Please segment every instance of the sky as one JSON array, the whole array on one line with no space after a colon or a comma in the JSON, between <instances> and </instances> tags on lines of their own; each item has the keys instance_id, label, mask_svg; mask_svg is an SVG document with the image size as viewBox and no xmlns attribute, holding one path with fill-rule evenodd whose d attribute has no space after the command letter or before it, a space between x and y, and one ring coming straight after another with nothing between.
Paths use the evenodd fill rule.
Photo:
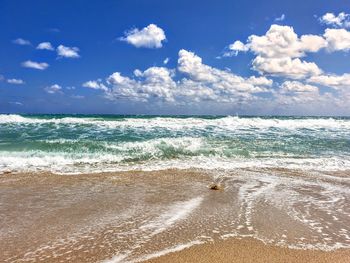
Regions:
<instances>
[{"instance_id":1,"label":"sky","mask_svg":"<svg viewBox=\"0 0 350 263\"><path fill-rule=\"evenodd\" d=\"M264 1L239 0L195 1L128 0L82 1L0 0L0 113L152 114L279 115L350 115L350 6L348 1L312 1L308 0Z\"/></svg>"}]
</instances>

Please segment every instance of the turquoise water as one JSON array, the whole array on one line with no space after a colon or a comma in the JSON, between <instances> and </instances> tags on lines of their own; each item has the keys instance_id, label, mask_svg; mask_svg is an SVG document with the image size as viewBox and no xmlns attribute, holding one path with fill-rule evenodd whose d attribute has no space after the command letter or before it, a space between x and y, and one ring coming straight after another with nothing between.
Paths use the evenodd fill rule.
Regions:
<instances>
[{"instance_id":1,"label":"turquoise water","mask_svg":"<svg viewBox=\"0 0 350 263\"><path fill-rule=\"evenodd\" d=\"M222 116L151 116L71 115L9 115L1 114L0 119L0 171L34 171L41 170L62 173L73 173L130 170L136 169L147 170L155 170L171 168L183 169L187 168L226 169L253 167L264 167L315 170L345 170L350 168L350 118L310 117L244 117Z\"/></svg>"}]
</instances>

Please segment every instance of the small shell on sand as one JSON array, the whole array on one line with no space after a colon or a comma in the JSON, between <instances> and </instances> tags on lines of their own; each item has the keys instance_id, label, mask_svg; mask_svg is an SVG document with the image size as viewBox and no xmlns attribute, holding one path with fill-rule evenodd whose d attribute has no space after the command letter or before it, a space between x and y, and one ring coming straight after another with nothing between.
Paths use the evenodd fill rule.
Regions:
<instances>
[{"instance_id":1,"label":"small shell on sand","mask_svg":"<svg viewBox=\"0 0 350 263\"><path fill-rule=\"evenodd\" d=\"M222 186L218 184L214 183L210 184L212 185L209 185L209 189L214 190L222 190Z\"/></svg>"}]
</instances>

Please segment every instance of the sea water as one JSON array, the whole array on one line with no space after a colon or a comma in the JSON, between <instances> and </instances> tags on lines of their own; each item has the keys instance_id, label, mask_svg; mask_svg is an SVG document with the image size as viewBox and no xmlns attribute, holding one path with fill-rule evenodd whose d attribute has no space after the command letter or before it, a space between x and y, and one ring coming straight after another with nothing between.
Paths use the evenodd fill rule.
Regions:
<instances>
[{"instance_id":1,"label":"sea water","mask_svg":"<svg viewBox=\"0 0 350 263\"><path fill-rule=\"evenodd\" d=\"M1 114L0 119L0 172L47 171L58 173L82 173L136 170L187 169L196 168L215 169L219 168L230 170L240 168L283 168L326 171L333 170L346 170L350 168L350 118L337 117L257 117L217 116L129 116L107 115L9 115Z\"/></svg>"}]
</instances>

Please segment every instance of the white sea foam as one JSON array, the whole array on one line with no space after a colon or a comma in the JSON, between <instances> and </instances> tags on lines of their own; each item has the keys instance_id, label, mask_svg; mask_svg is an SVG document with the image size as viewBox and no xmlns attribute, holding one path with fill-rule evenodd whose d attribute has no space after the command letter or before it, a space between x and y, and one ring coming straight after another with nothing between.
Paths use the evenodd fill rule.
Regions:
<instances>
[{"instance_id":1,"label":"white sea foam","mask_svg":"<svg viewBox=\"0 0 350 263\"><path fill-rule=\"evenodd\" d=\"M122 263L131 262L127 260L128 254L119 254L114 256L110 259L109 259L101 261L101 263Z\"/></svg>"},{"instance_id":2,"label":"white sea foam","mask_svg":"<svg viewBox=\"0 0 350 263\"><path fill-rule=\"evenodd\" d=\"M134 261L136 262L140 262L148 260L155 258L171 253L180 251L186 249L195 245L203 244L205 242L201 241L196 240L183 244L179 244L175 246L150 254L147 255L139 258Z\"/></svg>"},{"instance_id":3,"label":"white sea foam","mask_svg":"<svg viewBox=\"0 0 350 263\"><path fill-rule=\"evenodd\" d=\"M178 202L174 204L158 217L155 219L141 226L139 230L146 231L152 231L151 236L155 235L160 233L166 230L177 222L184 219L190 215L193 211L195 209L200 205L203 200L203 197L198 197L182 202Z\"/></svg>"},{"instance_id":4,"label":"white sea foam","mask_svg":"<svg viewBox=\"0 0 350 263\"><path fill-rule=\"evenodd\" d=\"M163 211L161 211L160 215L153 219L147 221L136 230L137 236L138 239L134 241L134 245L130 247L130 251L123 252L114 256L110 259L102 261L102 263L134 262L138 262L145 261L149 259L161 256L169 253L179 251L194 245L204 243L197 240L184 244L179 244L172 247L168 248L137 258L133 258L132 255L133 249L139 248L140 244L143 244L151 240L152 237L157 235L167 230L172 227L178 223L183 221L187 219L194 210L198 208L203 201L203 197L199 196L185 201L176 202L168 207ZM130 231L135 234L134 230Z\"/></svg>"},{"instance_id":5,"label":"white sea foam","mask_svg":"<svg viewBox=\"0 0 350 263\"><path fill-rule=\"evenodd\" d=\"M298 169L306 171L342 171L349 170L350 164L350 160L342 157L318 158L304 158L300 159L292 158L262 158L256 159L234 158L229 158L213 156L212 157L200 156L181 158L177 159L163 160L152 159L138 162L134 161L128 162L122 162L129 157L103 153L87 154L78 156L67 153L26 152L17 153L9 152L0 152L0 172L11 171L17 172L36 171L49 171L62 174L83 173L112 172L137 170L146 171L155 171L169 169L197 169L220 170L230 170L250 168L275 168Z\"/></svg>"},{"instance_id":6,"label":"white sea foam","mask_svg":"<svg viewBox=\"0 0 350 263\"><path fill-rule=\"evenodd\" d=\"M189 118L162 117L144 118L126 118L116 119L85 117L42 118L32 117L25 117L18 115L12 115L0 114L0 124L13 123L18 123L27 124L34 123L38 124L43 123L68 124L88 124L109 127L109 128L122 127L129 127L149 129L156 128L165 128L179 130L189 128L204 128L208 126L233 130L254 128L261 129L273 128L288 129L328 129L332 130L339 129L350 129L350 120L346 119L326 118L314 118L292 119L268 118L252 117L254 118L236 117L230 116L219 118L210 119L189 117Z\"/></svg>"},{"instance_id":7,"label":"white sea foam","mask_svg":"<svg viewBox=\"0 0 350 263\"><path fill-rule=\"evenodd\" d=\"M195 153L196 151L200 150L203 145L204 147L204 141L202 138L184 137L178 138L168 138L152 139L147 141L137 142L115 143L105 143L104 145L106 148L118 150L122 152L129 151L140 151L140 153L149 154L155 154L160 152L162 148L169 148L191 152Z\"/></svg>"},{"instance_id":8,"label":"white sea foam","mask_svg":"<svg viewBox=\"0 0 350 263\"><path fill-rule=\"evenodd\" d=\"M119 254L114 256L110 259L104 260L100 263L119 263L123 262L124 263L141 262L145 261L162 256L163 256L167 254L180 251L191 247L195 245L199 245L204 243L203 241L195 240L187 243L181 244L179 244L159 251L134 259L128 259L129 255L130 257L130 253L128 254Z\"/></svg>"}]
</instances>

